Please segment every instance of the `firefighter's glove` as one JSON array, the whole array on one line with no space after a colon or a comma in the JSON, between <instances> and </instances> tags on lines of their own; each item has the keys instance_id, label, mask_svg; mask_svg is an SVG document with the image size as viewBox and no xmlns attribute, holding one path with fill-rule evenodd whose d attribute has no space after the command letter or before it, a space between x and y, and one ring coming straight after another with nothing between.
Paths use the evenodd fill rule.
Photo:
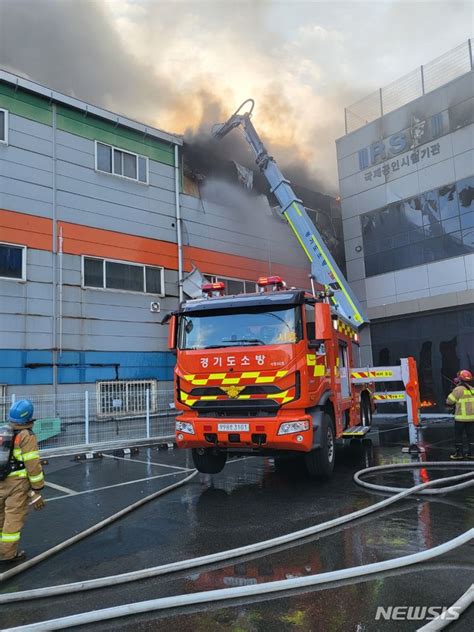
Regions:
<instances>
[{"instance_id":1,"label":"firefighter's glove","mask_svg":"<svg viewBox=\"0 0 474 632\"><path fill-rule=\"evenodd\" d=\"M30 500L29 504L31 507L32 505L35 510L40 510L44 508L45 507L45 503L41 495L37 492L33 490L32 489L29 493Z\"/></svg>"}]
</instances>

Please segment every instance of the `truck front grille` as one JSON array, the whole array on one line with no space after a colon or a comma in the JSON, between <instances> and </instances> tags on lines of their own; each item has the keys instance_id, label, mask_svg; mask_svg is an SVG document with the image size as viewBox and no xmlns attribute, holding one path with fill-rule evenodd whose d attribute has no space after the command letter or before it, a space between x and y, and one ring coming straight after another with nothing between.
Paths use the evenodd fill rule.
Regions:
<instances>
[{"instance_id":1,"label":"truck front grille","mask_svg":"<svg viewBox=\"0 0 474 632\"><path fill-rule=\"evenodd\" d=\"M209 401L199 401L194 404L193 409L197 411L200 417L231 417L235 418L246 417L265 417L276 416L280 404L276 401L267 399L263 400L259 400L254 400L255 404L248 401L231 400Z\"/></svg>"}]
</instances>

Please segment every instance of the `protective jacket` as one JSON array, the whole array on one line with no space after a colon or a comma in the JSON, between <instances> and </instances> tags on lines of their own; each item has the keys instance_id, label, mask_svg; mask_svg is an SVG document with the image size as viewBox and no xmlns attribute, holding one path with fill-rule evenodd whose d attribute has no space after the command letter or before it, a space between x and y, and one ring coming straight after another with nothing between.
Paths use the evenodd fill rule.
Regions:
<instances>
[{"instance_id":1,"label":"protective jacket","mask_svg":"<svg viewBox=\"0 0 474 632\"><path fill-rule=\"evenodd\" d=\"M31 429L34 422L27 424L11 424L15 432L14 446L13 448L14 470L9 474L7 478L24 478L28 480L31 488L36 491L41 490L44 486L44 476L42 468L37 440Z\"/></svg>"},{"instance_id":2,"label":"protective jacket","mask_svg":"<svg viewBox=\"0 0 474 632\"><path fill-rule=\"evenodd\" d=\"M28 495L31 489L39 492L44 486L44 475L42 469L36 437L31 430L34 421L28 424L15 424L10 422L15 432L12 469L6 479L0 481L0 559L13 560L18 551L18 545L28 508Z\"/></svg>"},{"instance_id":3,"label":"protective jacket","mask_svg":"<svg viewBox=\"0 0 474 632\"><path fill-rule=\"evenodd\" d=\"M451 406L455 404L455 413L454 415L455 421L464 422L474 422L474 386L470 387L466 385L459 385L449 395L446 403Z\"/></svg>"}]
</instances>

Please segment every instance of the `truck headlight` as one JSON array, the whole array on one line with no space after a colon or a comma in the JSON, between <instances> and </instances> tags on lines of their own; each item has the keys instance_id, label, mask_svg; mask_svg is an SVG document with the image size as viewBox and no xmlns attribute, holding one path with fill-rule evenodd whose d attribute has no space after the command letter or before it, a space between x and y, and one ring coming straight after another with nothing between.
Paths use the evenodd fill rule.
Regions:
<instances>
[{"instance_id":1,"label":"truck headlight","mask_svg":"<svg viewBox=\"0 0 474 632\"><path fill-rule=\"evenodd\" d=\"M176 423L176 430L177 432L181 432L187 434L195 434L193 425L191 423L178 421Z\"/></svg>"},{"instance_id":2,"label":"truck headlight","mask_svg":"<svg viewBox=\"0 0 474 632\"><path fill-rule=\"evenodd\" d=\"M288 422L282 423L278 431L278 435L282 435L300 432L309 430L310 426L310 422L307 420L299 420L301 421Z\"/></svg>"}]
</instances>

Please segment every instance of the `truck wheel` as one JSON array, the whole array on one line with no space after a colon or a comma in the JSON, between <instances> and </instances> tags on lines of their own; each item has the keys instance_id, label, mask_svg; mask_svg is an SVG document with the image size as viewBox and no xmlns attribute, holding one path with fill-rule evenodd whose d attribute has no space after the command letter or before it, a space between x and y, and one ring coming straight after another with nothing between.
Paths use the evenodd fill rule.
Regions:
<instances>
[{"instance_id":1,"label":"truck wheel","mask_svg":"<svg viewBox=\"0 0 474 632\"><path fill-rule=\"evenodd\" d=\"M362 396L360 404L360 422L362 426L370 426L372 422L372 416L370 408L370 404L366 396Z\"/></svg>"},{"instance_id":2,"label":"truck wheel","mask_svg":"<svg viewBox=\"0 0 474 632\"><path fill-rule=\"evenodd\" d=\"M335 460L335 434L331 416L326 413L322 416L321 437L321 444L319 448L314 449L310 452L305 454L305 463L308 474L312 477L324 480L330 478L333 472Z\"/></svg>"},{"instance_id":3,"label":"truck wheel","mask_svg":"<svg viewBox=\"0 0 474 632\"><path fill-rule=\"evenodd\" d=\"M227 454L228 453L211 448L200 448L196 449L192 449L192 459L197 470L202 473L214 474L222 471L225 465L227 458Z\"/></svg>"}]
</instances>

